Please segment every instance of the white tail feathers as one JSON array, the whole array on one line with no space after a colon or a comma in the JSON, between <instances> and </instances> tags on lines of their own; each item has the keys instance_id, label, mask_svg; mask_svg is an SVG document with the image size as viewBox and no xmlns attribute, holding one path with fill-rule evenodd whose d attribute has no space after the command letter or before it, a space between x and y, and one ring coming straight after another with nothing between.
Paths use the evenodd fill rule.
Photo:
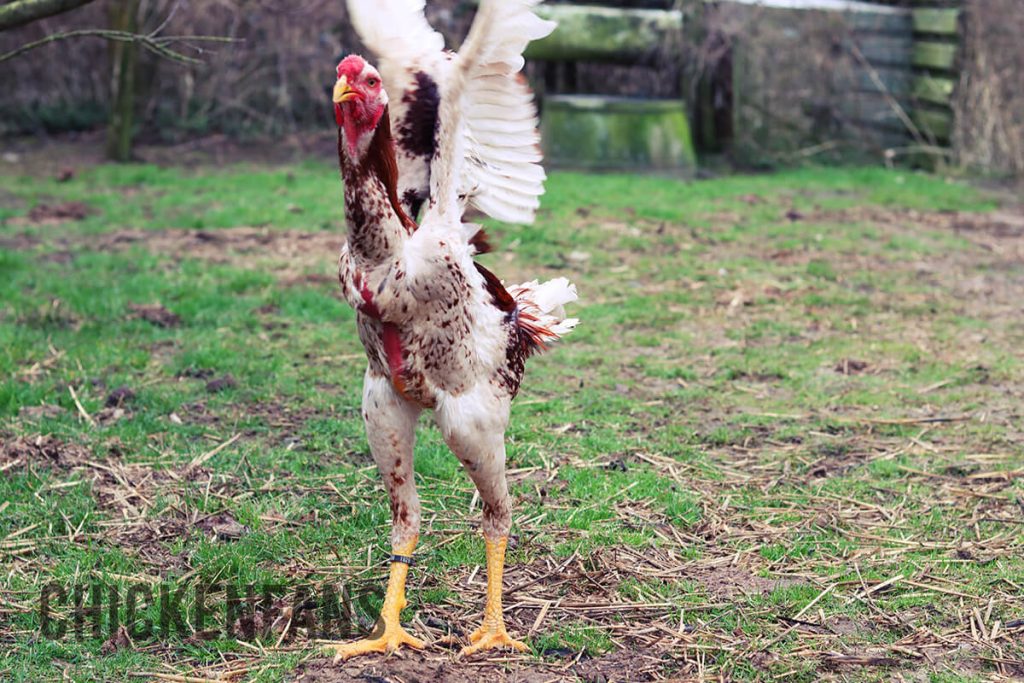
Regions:
<instances>
[{"instance_id":1,"label":"white tail feathers","mask_svg":"<svg viewBox=\"0 0 1024 683\"><path fill-rule=\"evenodd\" d=\"M564 306L578 299L576 287L565 278L558 278L541 284L537 280L510 287L508 290L518 305L520 316L520 326L533 337L533 342L543 350L545 342L557 340L572 331L578 325L578 319L566 317Z\"/></svg>"}]
</instances>

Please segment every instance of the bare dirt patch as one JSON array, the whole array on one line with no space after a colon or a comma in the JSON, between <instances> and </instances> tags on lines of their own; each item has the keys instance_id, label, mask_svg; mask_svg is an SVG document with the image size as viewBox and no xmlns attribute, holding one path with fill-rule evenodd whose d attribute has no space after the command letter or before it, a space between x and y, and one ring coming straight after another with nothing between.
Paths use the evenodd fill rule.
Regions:
<instances>
[{"instance_id":1,"label":"bare dirt patch","mask_svg":"<svg viewBox=\"0 0 1024 683\"><path fill-rule=\"evenodd\" d=\"M9 225L22 226L33 226L33 227L58 225L62 223L80 221L96 213L96 210L82 202L73 201L53 204L39 204L32 208L26 216L14 218L8 221Z\"/></svg>"},{"instance_id":2,"label":"bare dirt patch","mask_svg":"<svg viewBox=\"0 0 1024 683\"><path fill-rule=\"evenodd\" d=\"M27 251L33 249L41 243L40 239L33 235L26 233L19 233L0 237L0 249L15 251Z\"/></svg>"},{"instance_id":3,"label":"bare dirt patch","mask_svg":"<svg viewBox=\"0 0 1024 683\"><path fill-rule=\"evenodd\" d=\"M51 467L63 471L69 470L89 460L91 456L90 451L81 445L67 442L51 435L39 435L32 437L19 437L5 441L0 448L0 473L21 469L33 469L37 467Z\"/></svg>"},{"instance_id":4,"label":"bare dirt patch","mask_svg":"<svg viewBox=\"0 0 1024 683\"><path fill-rule=\"evenodd\" d=\"M293 680L297 683L373 683L398 682L477 683L481 681L516 681L524 683L542 683L546 681L576 681L579 677L555 666L537 663L518 657L509 662L478 660L469 663L456 659L454 652L442 655L403 651L388 657L380 656L359 658L335 664L329 659L319 659L303 666ZM494 659L499 660L505 658L504 653L497 653Z\"/></svg>"},{"instance_id":5,"label":"bare dirt patch","mask_svg":"<svg viewBox=\"0 0 1024 683\"><path fill-rule=\"evenodd\" d=\"M96 211L82 202L65 202L57 204L41 204L34 207L28 212L27 217L29 221L36 225L53 224L70 221L81 221Z\"/></svg>"},{"instance_id":6,"label":"bare dirt patch","mask_svg":"<svg viewBox=\"0 0 1024 683\"><path fill-rule=\"evenodd\" d=\"M580 662L572 670L584 683L612 683L618 681L647 681L664 680L663 674L666 662L664 655L652 650L620 649L598 657Z\"/></svg>"},{"instance_id":7,"label":"bare dirt patch","mask_svg":"<svg viewBox=\"0 0 1024 683\"><path fill-rule=\"evenodd\" d=\"M128 307L130 317L143 320L159 327L168 328L175 327L179 325L181 321L180 317L169 310L161 304L130 304Z\"/></svg>"},{"instance_id":8,"label":"bare dirt patch","mask_svg":"<svg viewBox=\"0 0 1024 683\"><path fill-rule=\"evenodd\" d=\"M197 522L196 527L218 539L228 541L238 540L252 531L247 526L243 525L231 514L225 511L208 516Z\"/></svg>"},{"instance_id":9,"label":"bare dirt patch","mask_svg":"<svg viewBox=\"0 0 1024 683\"><path fill-rule=\"evenodd\" d=\"M174 259L191 258L248 269L265 268L269 263L277 278L297 284L310 284L310 277L315 280L312 284L335 280L331 273L345 240L345 235L329 232L309 232L246 227L238 227L215 230L185 230L181 229L153 231L123 230L90 238L89 243L69 242L68 246L85 246L91 249L116 252L139 248Z\"/></svg>"},{"instance_id":10,"label":"bare dirt patch","mask_svg":"<svg viewBox=\"0 0 1024 683\"><path fill-rule=\"evenodd\" d=\"M19 407L18 417L25 420L34 421L45 419L56 419L66 414L67 410L58 405L50 404L41 404L43 405L25 406Z\"/></svg>"},{"instance_id":11,"label":"bare dirt patch","mask_svg":"<svg viewBox=\"0 0 1024 683\"><path fill-rule=\"evenodd\" d=\"M755 574L741 567L726 565L699 567L692 574L708 594L716 598L728 600L751 595L767 595L778 588L802 584L801 582L782 578L769 579Z\"/></svg>"},{"instance_id":12,"label":"bare dirt patch","mask_svg":"<svg viewBox=\"0 0 1024 683\"><path fill-rule=\"evenodd\" d=\"M474 683L481 681L514 681L518 683L577 682L591 683L636 682L664 680L666 660L663 654L653 650L642 649L618 650L593 658L587 656L573 657L567 662L546 663L513 653L497 651L487 658L479 656L466 660L457 656L457 649L444 653L438 651L443 645L430 644L426 652L402 651L390 656L376 656L335 663L327 658L317 658L299 669L294 683L331 683L402 682Z\"/></svg>"}]
</instances>

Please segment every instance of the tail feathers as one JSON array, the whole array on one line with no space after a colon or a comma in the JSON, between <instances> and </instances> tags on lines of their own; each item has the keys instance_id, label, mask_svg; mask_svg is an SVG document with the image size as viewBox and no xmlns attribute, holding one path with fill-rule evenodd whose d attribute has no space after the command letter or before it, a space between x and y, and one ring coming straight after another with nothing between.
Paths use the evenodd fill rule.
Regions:
<instances>
[{"instance_id":1,"label":"tail feathers","mask_svg":"<svg viewBox=\"0 0 1024 683\"><path fill-rule=\"evenodd\" d=\"M524 341L528 346L530 352L539 352L547 349L546 344L557 340L571 332L578 323L578 319L566 317L564 306L578 299L576 287L565 278L558 278L541 284L536 280L508 288L517 305L519 326L524 335Z\"/></svg>"},{"instance_id":2,"label":"tail feathers","mask_svg":"<svg viewBox=\"0 0 1024 683\"><path fill-rule=\"evenodd\" d=\"M479 224L463 222L462 225L462 235L467 242L471 245L474 255L478 255L491 253L493 249L489 236L484 228Z\"/></svg>"}]
</instances>

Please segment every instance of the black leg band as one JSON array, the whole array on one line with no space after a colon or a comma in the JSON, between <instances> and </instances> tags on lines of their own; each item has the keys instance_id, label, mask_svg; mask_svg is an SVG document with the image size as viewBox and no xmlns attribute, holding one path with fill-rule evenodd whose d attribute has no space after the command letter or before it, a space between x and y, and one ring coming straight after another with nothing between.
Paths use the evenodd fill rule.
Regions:
<instances>
[{"instance_id":1,"label":"black leg band","mask_svg":"<svg viewBox=\"0 0 1024 683\"><path fill-rule=\"evenodd\" d=\"M409 566L414 566L415 562L413 557L394 554L392 554L390 558L390 562L393 563L397 562L405 564Z\"/></svg>"}]
</instances>

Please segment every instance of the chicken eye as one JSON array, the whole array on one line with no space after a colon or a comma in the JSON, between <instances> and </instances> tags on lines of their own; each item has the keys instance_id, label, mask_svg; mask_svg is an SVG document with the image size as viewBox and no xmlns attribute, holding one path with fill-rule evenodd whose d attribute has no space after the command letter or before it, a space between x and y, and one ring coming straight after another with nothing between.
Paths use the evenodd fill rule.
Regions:
<instances>
[{"instance_id":1,"label":"chicken eye","mask_svg":"<svg viewBox=\"0 0 1024 683\"><path fill-rule=\"evenodd\" d=\"M368 79L367 80L367 85L372 88L377 86L379 82L377 78L372 77Z\"/></svg>"}]
</instances>

